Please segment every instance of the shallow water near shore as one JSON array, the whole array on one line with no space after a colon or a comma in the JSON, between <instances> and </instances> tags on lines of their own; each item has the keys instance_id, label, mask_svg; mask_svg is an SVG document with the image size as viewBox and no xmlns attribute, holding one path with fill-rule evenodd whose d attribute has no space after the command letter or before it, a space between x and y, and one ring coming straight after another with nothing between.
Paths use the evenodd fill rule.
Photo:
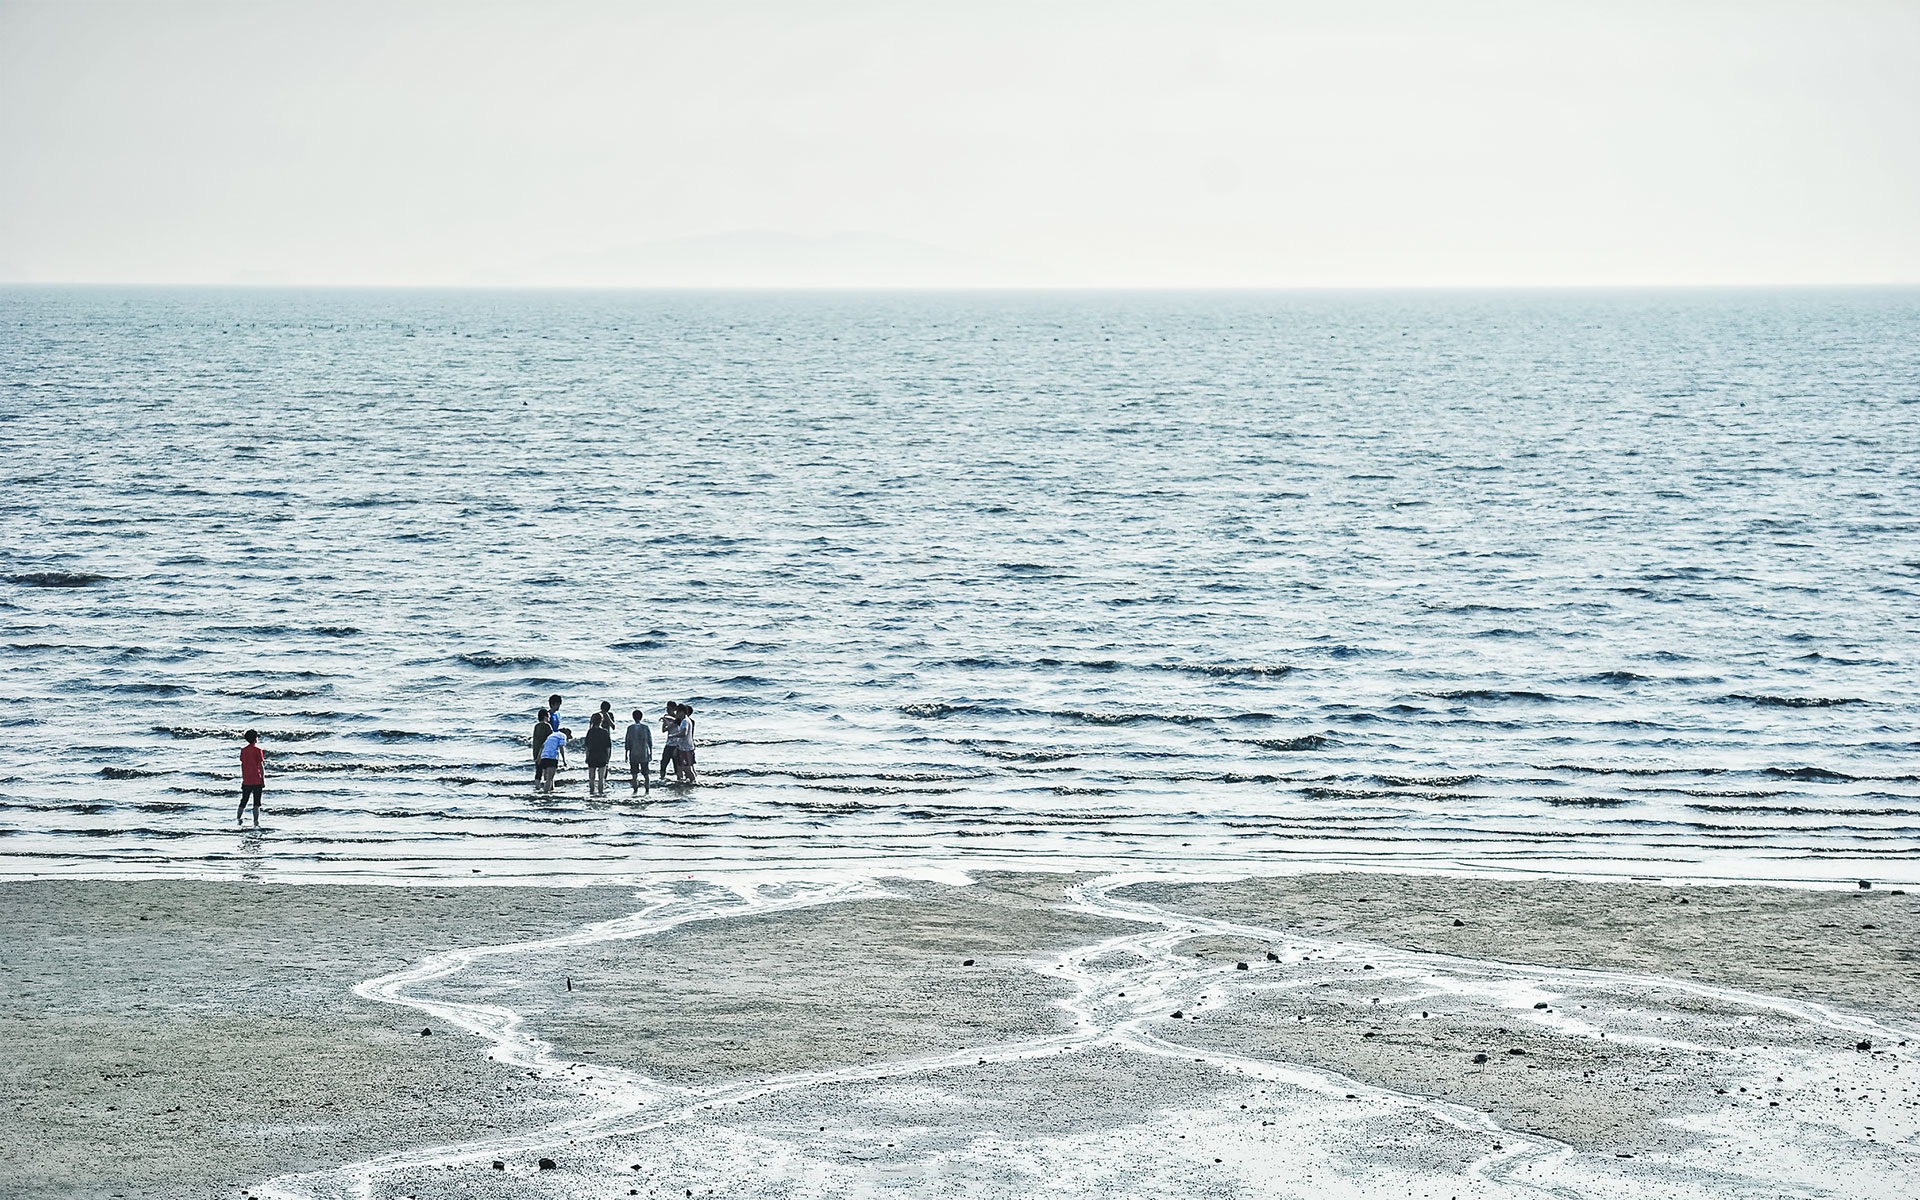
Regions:
<instances>
[{"instance_id":1,"label":"shallow water near shore","mask_svg":"<svg viewBox=\"0 0 1920 1200\"><path fill-rule=\"evenodd\" d=\"M0 289L0 427L9 536L0 553L0 665L16 754L0 784L0 872L17 875L576 880L731 867L1161 864L1264 872L1343 862L1382 868L1881 882L1920 881L1920 482L1920 295L1910 292L1270 295L784 295ZM701 723L702 787L592 800L577 781L536 796L524 748L535 706L557 690L579 734L589 709L692 701ZM272 776L265 834L230 832L239 729L264 730Z\"/></svg>"}]
</instances>

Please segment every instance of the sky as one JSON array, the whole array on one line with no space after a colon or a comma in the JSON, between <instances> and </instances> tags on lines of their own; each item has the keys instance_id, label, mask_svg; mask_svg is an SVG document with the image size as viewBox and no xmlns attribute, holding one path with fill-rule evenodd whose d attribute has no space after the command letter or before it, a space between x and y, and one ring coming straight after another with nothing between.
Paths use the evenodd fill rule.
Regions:
<instances>
[{"instance_id":1,"label":"sky","mask_svg":"<svg viewBox=\"0 0 1920 1200\"><path fill-rule=\"evenodd\" d=\"M1920 1L1595 2L1104 0L921 2L423 2L0 0L0 281L374 285L1268 287L1690 285L1920 282Z\"/></svg>"}]
</instances>

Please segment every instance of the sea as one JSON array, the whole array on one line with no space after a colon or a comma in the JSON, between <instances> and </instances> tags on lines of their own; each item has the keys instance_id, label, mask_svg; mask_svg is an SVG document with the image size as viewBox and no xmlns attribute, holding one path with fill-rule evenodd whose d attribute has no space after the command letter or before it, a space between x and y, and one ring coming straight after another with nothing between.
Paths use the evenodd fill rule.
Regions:
<instances>
[{"instance_id":1,"label":"sea","mask_svg":"<svg viewBox=\"0 0 1920 1200\"><path fill-rule=\"evenodd\" d=\"M714 870L1426 871L1900 884L1920 877L1920 290L1073 293L602 292L8 287L0 290L0 686L10 752L0 764L0 875L571 883ZM577 737L603 699L621 716L690 702L698 726L698 785L589 796L579 749L552 796L532 786L534 711L555 692ZM236 829L237 751L251 727L269 752L265 827Z\"/></svg>"}]
</instances>

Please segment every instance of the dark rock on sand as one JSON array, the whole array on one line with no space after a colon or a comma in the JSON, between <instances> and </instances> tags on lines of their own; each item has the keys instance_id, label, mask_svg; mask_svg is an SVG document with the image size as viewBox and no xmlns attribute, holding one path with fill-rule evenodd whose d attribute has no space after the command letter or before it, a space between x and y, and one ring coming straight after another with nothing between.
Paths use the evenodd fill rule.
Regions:
<instances>
[{"instance_id":1,"label":"dark rock on sand","mask_svg":"<svg viewBox=\"0 0 1920 1200\"><path fill-rule=\"evenodd\" d=\"M1488 1056L1484 1053L1476 1053L1472 1061L1477 1064L1483 1064L1489 1061Z\"/></svg>"},{"instance_id":2,"label":"dark rock on sand","mask_svg":"<svg viewBox=\"0 0 1920 1200\"><path fill-rule=\"evenodd\" d=\"M1872 1045L1871 1040L1862 1040L1856 1044L1856 1049L1865 1052L1871 1051Z\"/></svg>"},{"instance_id":3,"label":"dark rock on sand","mask_svg":"<svg viewBox=\"0 0 1920 1200\"><path fill-rule=\"evenodd\" d=\"M1249 970L1250 968L1248 962L1236 962L1236 970Z\"/></svg>"},{"instance_id":4,"label":"dark rock on sand","mask_svg":"<svg viewBox=\"0 0 1920 1200\"><path fill-rule=\"evenodd\" d=\"M544 1171L557 1169L557 1164L553 1159L544 1157L538 1160L538 1169Z\"/></svg>"}]
</instances>

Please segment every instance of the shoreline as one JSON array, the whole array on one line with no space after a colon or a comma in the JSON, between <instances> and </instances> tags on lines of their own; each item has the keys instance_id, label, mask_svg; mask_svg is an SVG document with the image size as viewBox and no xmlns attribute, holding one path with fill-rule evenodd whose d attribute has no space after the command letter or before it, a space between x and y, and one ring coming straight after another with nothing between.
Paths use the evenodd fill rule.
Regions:
<instances>
[{"instance_id":1,"label":"shoreline","mask_svg":"<svg viewBox=\"0 0 1920 1200\"><path fill-rule=\"evenodd\" d=\"M1407 1188L1551 1178L1579 1194L1686 1179L1697 1189L1839 1169L1863 1190L1919 1148L1920 898L1879 889L1733 888L1348 872L1217 880L1127 880L1046 873L980 873L970 885L886 877L873 888L766 880L741 894L712 881L551 888L69 881L0 882L6 949L24 982L5 1003L7 1104L20 1130L0 1156L0 1189L11 1195L198 1196L274 1184L273 1195L339 1195L348 1164L397 1155L370 1175L379 1197L459 1184L482 1196L514 1183L640 1181L656 1195L695 1182L744 1145L825 1190L934 1169L927 1193L990 1183L1028 1191L1117 1169L1143 1189L1203 1141L1219 1151L1201 1194L1289 1194L1264 1173L1274 1162ZM1329 1167L1363 1130L1396 1129L1401 1150ZM1830 1089L1858 1085L1863 1100L1837 1111ZM733 1194L774 1185L741 1167ZM1870 1108L1872 1134L1834 1132ZM538 1146L561 1161L554 1173L532 1169Z\"/></svg>"}]
</instances>

